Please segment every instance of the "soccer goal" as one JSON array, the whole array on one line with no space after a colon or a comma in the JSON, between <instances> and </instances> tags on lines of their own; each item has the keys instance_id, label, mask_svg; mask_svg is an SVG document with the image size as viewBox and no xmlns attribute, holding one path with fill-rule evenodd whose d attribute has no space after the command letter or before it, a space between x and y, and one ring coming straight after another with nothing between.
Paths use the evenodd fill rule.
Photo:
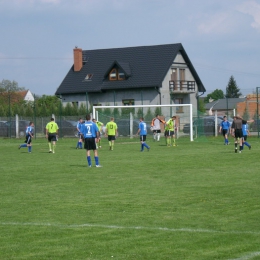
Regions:
<instances>
[{"instance_id":1,"label":"soccer goal","mask_svg":"<svg viewBox=\"0 0 260 260\"><path fill-rule=\"evenodd\" d=\"M117 106L119 105L111 106L93 106L93 112L92 117L105 124L110 121L110 117L114 117L115 121L118 126L119 135L128 136L132 139L136 132L135 130L138 126L140 117L143 117L148 126L150 126L151 121L157 114L164 118L165 122L173 116L173 115L177 117L176 121L177 131L177 137L184 135L189 135L191 141L193 141L193 127L190 127L189 133L183 133L183 126L188 124L192 126L193 113L192 104L169 104L167 105L145 105ZM152 134L151 130L148 134Z\"/></svg>"}]
</instances>

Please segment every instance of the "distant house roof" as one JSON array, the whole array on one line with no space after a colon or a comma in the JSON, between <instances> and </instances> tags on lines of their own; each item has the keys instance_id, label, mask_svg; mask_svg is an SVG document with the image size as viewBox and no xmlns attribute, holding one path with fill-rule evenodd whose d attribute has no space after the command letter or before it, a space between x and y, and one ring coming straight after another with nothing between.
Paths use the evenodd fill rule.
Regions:
<instances>
[{"instance_id":1,"label":"distant house roof","mask_svg":"<svg viewBox=\"0 0 260 260\"><path fill-rule=\"evenodd\" d=\"M9 99L9 95L10 95L10 99L11 103L13 103L21 101L34 101L34 97L31 92L30 90L22 90L24 91L10 92L12 93L6 92L0 93L0 94L3 98L4 96L6 101Z\"/></svg>"},{"instance_id":2,"label":"distant house roof","mask_svg":"<svg viewBox=\"0 0 260 260\"><path fill-rule=\"evenodd\" d=\"M101 92L106 90L129 89L134 89L151 87L162 88L162 82L178 53L180 52L188 66L197 84L199 92L205 92L206 91L201 81L181 43L171 44L151 46L129 47L121 48L90 50L83 50L83 68L79 71L74 71L74 64L71 68L58 88L55 94L57 95L66 94L74 94L90 92ZM126 76L126 80L110 81L108 79L108 75L115 64L123 70ZM91 74L92 76L90 80L86 80L86 76Z\"/></svg>"},{"instance_id":3,"label":"distant house roof","mask_svg":"<svg viewBox=\"0 0 260 260\"><path fill-rule=\"evenodd\" d=\"M242 102L243 102L247 99L245 98L230 98L226 99L221 99L205 104L206 111L212 108L212 110L223 110L236 108L237 103Z\"/></svg>"}]
</instances>

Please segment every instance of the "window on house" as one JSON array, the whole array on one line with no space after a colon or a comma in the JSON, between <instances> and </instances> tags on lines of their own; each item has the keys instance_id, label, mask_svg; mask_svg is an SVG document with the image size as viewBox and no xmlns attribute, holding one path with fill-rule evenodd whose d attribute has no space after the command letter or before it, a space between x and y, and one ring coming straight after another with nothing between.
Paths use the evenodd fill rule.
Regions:
<instances>
[{"instance_id":1,"label":"window on house","mask_svg":"<svg viewBox=\"0 0 260 260\"><path fill-rule=\"evenodd\" d=\"M79 102L72 102L72 106L76 108L78 108Z\"/></svg>"},{"instance_id":2,"label":"window on house","mask_svg":"<svg viewBox=\"0 0 260 260\"><path fill-rule=\"evenodd\" d=\"M179 69L179 73L180 77L179 76L180 80L180 89L182 90L184 86L185 88L185 69Z\"/></svg>"},{"instance_id":3,"label":"window on house","mask_svg":"<svg viewBox=\"0 0 260 260\"><path fill-rule=\"evenodd\" d=\"M177 104L183 104L183 98L176 98L174 103ZM176 113L183 113L183 106L179 106L177 107L176 108Z\"/></svg>"},{"instance_id":4,"label":"window on house","mask_svg":"<svg viewBox=\"0 0 260 260\"><path fill-rule=\"evenodd\" d=\"M112 69L109 75L109 79L112 80L117 80L117 70L116 69Z\"/></svg>"},{"instance_id":5,"label":"window on house","mask_svg":"<svg viewBox=\"0 0 260 260\"><path fill-rule=\"evenodd\" d=\"M124 99L126 100L122 100L123 105L125 106L129 106L134 105L134 99Z\"/></svg>"},{"instance_id":6,"label":"window on house","mask_svg":"<svg viewBox=\"0 0 260 260\"><path fill-rule=\"evenodd\" d=\"M120 69L118 69L118 80L124 80L125 78L125 73Z\"/></svg>"},{"instance_id":7,"label":"window on house","mask_svg":"<svg viewBox=\"0 0 260 260\"><path fill-rule=\"evenodd\" d=\"M124 71L118 68L119 69L113 68L109 74L109 80L123 80L125 79L125 75Z\"/></svg>"},{"instance_id":8,"label":"window on house","mask_svg":"<svg viewBox=\"0 0 260 260\"><path fill-rule=\"evenodd\" d=\"M91 80L93 76L93 74L87 74L87 77L86 75L85 80Z\"/></svg>"}]
</instances>

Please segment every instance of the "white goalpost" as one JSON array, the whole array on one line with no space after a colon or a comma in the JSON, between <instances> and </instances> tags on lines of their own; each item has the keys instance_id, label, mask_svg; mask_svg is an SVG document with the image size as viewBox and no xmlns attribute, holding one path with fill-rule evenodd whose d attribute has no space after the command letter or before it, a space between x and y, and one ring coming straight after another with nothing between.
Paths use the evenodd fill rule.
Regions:
<instances>
[{"instance_id":1,"label":"white goalpost","mask_svg":"<svg viewBox=\"0 0 260 260\"><path fill-rule=\"evenodd\" d=\"M97 109L101 109L112 108L110 109L117 108L167 108L187 107L187 108L189 112L189 117L188 122L190 125L191 126L193 125L192 116L193 118L192 104L168 104L166 105L139 105L123 106L125 105L117 106L110 105L108 106L93 106L93 112L92 116L98 120L98 113ZM190 141L193 141L193 127L190 127ZM133 124L133 120L132 117L128 120L130 120L130 129ZM130 135L131 137L131 134Z\"/></svg>"}]
</instances>

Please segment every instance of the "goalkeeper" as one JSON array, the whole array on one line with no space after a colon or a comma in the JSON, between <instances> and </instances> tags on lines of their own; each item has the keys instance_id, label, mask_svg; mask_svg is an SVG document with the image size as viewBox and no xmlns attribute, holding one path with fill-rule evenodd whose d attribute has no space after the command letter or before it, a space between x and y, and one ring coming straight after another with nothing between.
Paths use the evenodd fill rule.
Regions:
<instances>
[{"instance_id":1,"label":"goalkeeper","mask_svg":"<svg viewBox=\"0 0 260 260\"><path fill-rule=\"evenodd\" d=\"M151 125L151 129L153 132L153 137L154 141L160 141L161 130L161 126L160 123L166 124L165 123L165 121L159 118L159 117L158 113L155 118L152 119Z\"/></svg>"}]
</instances>

